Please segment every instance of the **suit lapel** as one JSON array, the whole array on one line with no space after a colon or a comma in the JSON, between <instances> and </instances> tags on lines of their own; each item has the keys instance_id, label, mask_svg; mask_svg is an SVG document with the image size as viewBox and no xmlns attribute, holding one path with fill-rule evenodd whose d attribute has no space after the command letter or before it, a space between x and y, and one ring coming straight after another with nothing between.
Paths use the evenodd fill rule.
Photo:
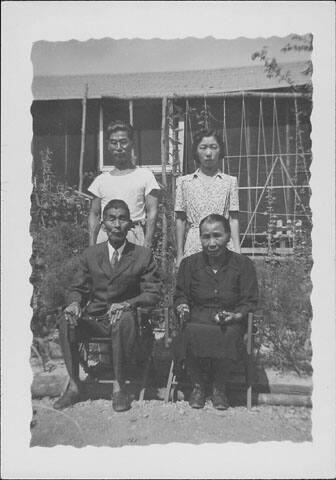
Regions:
<instances>
[{"instance_id":1,"label":"suit lapel","mask_svg":"<svg viewBox=\"0 0 336 480\"><path fill-rule=\"evenodd\" d=\"M134 261L134 244L130 243L126 240L126 244L119 261L113 269L111 267L111 280L113 280L117 277L129 267Z\"/></svg>"},{"instance_id":2,"label":"suit lapel","mask_svg":"<svg viewBox=\"0 0 336 480\"><path fill-rule=\"evenodd\" d=\"M120 259L113 269L110 263L109 254L107 242L103 244L99 255L98 262L99 266L110 281L112 281L117 277L131 265L134 260L134 245L126 241L126 244Z\"/></svg>"},{"instance_id":3,"label":"suit lapel","mask_svg":"<svg viewBox=\"0 0 336 480\"><path fill-rule=\"evenodd\" d=\"M102 247L100 253L99 252L98 264L108 278L110 278L112 274L112 268L110 263L109 256L108 246L107 242L105 242L101 244Z\"/></svg>"}]
</instances>

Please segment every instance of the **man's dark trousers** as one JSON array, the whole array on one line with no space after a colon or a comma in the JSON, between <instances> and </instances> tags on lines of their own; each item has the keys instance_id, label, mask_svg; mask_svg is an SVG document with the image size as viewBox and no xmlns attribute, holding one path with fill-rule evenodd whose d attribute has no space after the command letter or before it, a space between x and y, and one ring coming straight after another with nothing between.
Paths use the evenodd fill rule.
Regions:
<instances>
[{"instance_id":1,"label":"man's dark trousers","mask_svg":"<svg viewBox=\"0 0 336 480\"><path fill-rule=\"evenodd\" d=\"M83 315L78 321L78 325L74 328L70 327L63 314L59 322L59 337L64 356L64 360L69 373L74 379L78 380L79 376L79 359L78 342L84 341L95 336L110 338L111 342L113 370L115 379L120 383L124 383L124 364L134 361L136 353L136 344L138 340L138 331L136 323L136 317L132 311L127 311L122 313L120 319L115 323L111 325L107 317L106 320L96 321L94 316Z\"/></svg>"}]
</instances>

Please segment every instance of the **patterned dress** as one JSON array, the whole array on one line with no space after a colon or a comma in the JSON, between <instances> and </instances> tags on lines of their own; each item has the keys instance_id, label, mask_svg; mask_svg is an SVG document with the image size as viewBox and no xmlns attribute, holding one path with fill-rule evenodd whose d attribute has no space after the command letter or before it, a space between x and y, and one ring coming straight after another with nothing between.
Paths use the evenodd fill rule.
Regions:
<instances>
[{"instance_id":1,"label":"patterned dress","mask_svg":"<svg viewBox=\"0 0 336 480\"><path fill-rule=\"evenodd\" d=\"M202 250L199 234L199 225L202 219L206 216L213 213L223 215L229 219L229 211L239 211L239 203L237 178L218 171L216 175L207 179L205 175L198 169L194 173L177 178L176 191L175 212L185 212L187 221L187 234L184 249L184 258ZM232 239L226 248L233 250Z\"/></svg>"}]
</instances>

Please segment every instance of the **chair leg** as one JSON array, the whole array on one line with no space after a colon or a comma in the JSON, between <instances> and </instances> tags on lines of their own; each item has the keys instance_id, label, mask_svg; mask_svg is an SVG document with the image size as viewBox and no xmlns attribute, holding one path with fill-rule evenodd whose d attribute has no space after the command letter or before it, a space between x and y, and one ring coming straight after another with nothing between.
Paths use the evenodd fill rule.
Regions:
<instances>
[{"instance_id":1,"label":"chair leg","mask_svg":"<svg viewBox=\"0 0 336 480\"><path fill-rule=\"evenodd\" d=\"M170 396L172 388L172 385L175 379L175 377L173 373L174 371L174 360L172 360L170 368L170 370L167 383L165 395L165 402L168 403L169 401Z\"/></svg>"},{"instance_id":2,"label":"chair leg","mask_svg":"<svg viewBox=\"0 0 336 480\"><path fill-rule=\"evenodd\" d=\"M164 317L165 333L164 337L165 347L168 348L169 348L169 310L166 306L164 309Z\"/></svg>"},{"instance_id":3,"label":"chair leg","mask_svg":"<svg viewBox=\"0 0 336 480\"><path fill-rule=\"evenodd\" d=\"M248 320L247 343L247 358L246 377L247 383L247 408L249 411L252 407L252 396L253 374L253 318L253 314L249 312L248 316Z\"/></svg>"},{"instance_id":4,"label":"chair leg","mask_svg":"<svg viewBox=\"0 0 336 480\"><path fill-rule=\"evenodd\" d=\"M250 385L252 384L248 385L247 390L247 409L250 410L251 410L252 406L252 385Z\"/></svg>"},{"instance_id":5,"label":"chair leg","mask_svg":"<svg viewBox=\"0 0 336 480\"><path fill-rule=\"evenodd\" d=\"M151 365L153 361L153 359L152 355L150 355L146 362L146 363L142 379L142 386L140 391L139 400L139 401L143 401L144 400L145 392L147 385L149 370Z\"/></svg>"},{"instance_id":6,"label":"chair leg","mask_svg":"<svg viewBox=\"0 0 336 480\"><path fill-rule=\"evenodd\" d=\"M252 407L252 401L253 381L253 377L254 373L253 368L253 362L252 355L247 353L246 360L245 370L246 380L247 393L246 394L246 405L249 411Z\"/></svg>"},{"instance_id":7,"label":"chair leg","mask_svg":"<svg viewBox=\"0 0 336 480\"><path fill-rule=\"evenodd\" d=\"M77 344L71 344L70 347L71 355L72 375L73 379L75 379L78 383L79 379L79 370L80 360L79 345Z\"/></svg>"}]
</instances>

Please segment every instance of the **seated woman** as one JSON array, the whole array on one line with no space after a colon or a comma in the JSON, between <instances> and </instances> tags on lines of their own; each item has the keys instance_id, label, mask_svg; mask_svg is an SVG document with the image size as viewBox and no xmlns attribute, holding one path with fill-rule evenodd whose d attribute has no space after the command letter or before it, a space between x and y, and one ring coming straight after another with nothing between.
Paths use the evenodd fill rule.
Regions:
<instances>
[{"instance_id":1,"label":"seated woman","mask_svg":"<svg viewBox=\"0 0 336 480\"><path fill-rule=\"evenodd\" d=\"M252 261L247 257L226 249L230 236L230 222L223 215L211 214L202 219L200 226L200 238L203 251L184 258L181 263L178 273L174 302L176 310L179 315L183 312L184 325L174 342L174 352L177 363L185 360L186 368L194 387L189 402L192 408L203 408L205 404L205 387L202 377L200 360L204 358L211 359L213 382L213 406L218 409L225 409L229 406L226 394L226 385L234 362L238 360L243 344L243 336L246 330L246 321L247 313L255 310L258 302L258 287L255 269Z\"/></svg>"}]
</instances>

